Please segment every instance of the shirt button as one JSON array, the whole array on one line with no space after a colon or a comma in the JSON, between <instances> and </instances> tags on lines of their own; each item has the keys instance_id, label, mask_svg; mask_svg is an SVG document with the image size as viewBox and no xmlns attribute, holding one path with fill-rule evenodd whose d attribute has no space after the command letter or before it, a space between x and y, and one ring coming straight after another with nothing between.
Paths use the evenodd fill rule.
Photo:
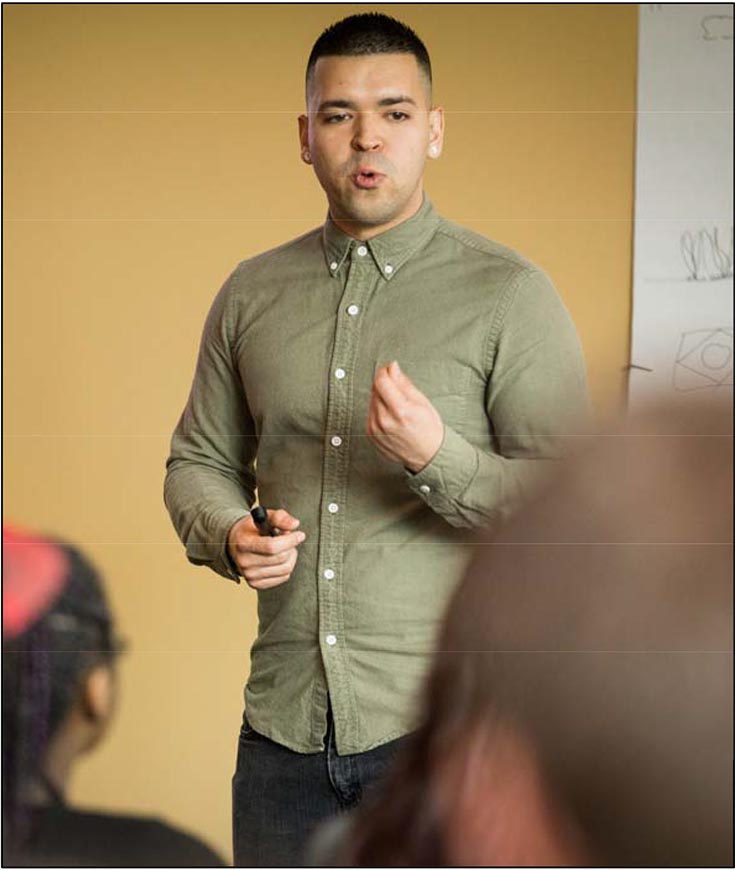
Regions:
<instances>
[{"instance_id":1,"label":"shirt button","mask_svg":"<svg viewBox=\"0 0 735 870\"><path fill-rule=\"evenodd\" d=\"M385 273L388 275L392 274L393 270L393 266L389 264L386 264L384 268Z\"/></svg>"},{"instance_id":2,"label":"shirt button","mask_svg":"<svg viewBox=\"0 0 735 870\"><path fill-rule=\"evenodd\" d=\"M328 580L330 580L334 579L335 575L335 574L334 570L330 569L326 569L323 574L324 578Z\"/></svg>"},{"instance_id":3,"label":"shirt button","mask_svg":"<svg viewBox=\"0 0 735 870\"><path fill-rule=\"evenodd\" d=\"M366 246L361 245L357 249L357 254L362 257L366 256L368 252L368 250Z\"/></svg>"},{"instance_id":4,"label":"shirt button","mask_svg":"<svg viewBox=\"0 0 735 870\"><path fill-rule=\"evenodd\" d=\"M325 637L327 645L333 646L337 643L337 639L335 635L334 634L330 634Z\"/></svg>"},{"instance_id":5,"label":"shirt button","mask_svg":"<svg viewBox=\"0 0 735 870\"><path fill-rule=\"evenodd\" d=\"M356 316L359 312L359 306L355 304L350 304L347 309L347 313L351 316Z\"/></svg>"},{"instance_id":6,"label":"shirt button","mask_svg":"<svg viewBox=\"0 0 735 870\"><path fill-rule=\"evenodd\" d=\"M332 271L336 271L338 267L338 263L336 262L331 262L330 264L330 268Z\"/></svg>"},{"instance_id":7,"label":"shirt button","mask_svg":"<svg viewBox=\"0 0 735 870\"><path fill-rule=\"evenodd\" d=\"M331 442L332 446L337 447L341 446L342 442L342 438L340 436L336 435L331 437Z\"/></svg>"},{"instance_id":8,"label":"shirt button","mask_svg":"<svg viewBox=\"0 0 735 870\"><path fill-rule=\"evenodd\" d=\"M346 374L345 370L341 368L337 368L334 373L336 378L340 380L345 378Z\"/></svg>"},{"instance_id":9,"label":"shirt button","mask_svg":"<svg viewBox=\"0 0 735 870\"><path fill-rule=\"evenodd\" d=\"M430 493L431 489L430 486L424 484L419 487L420 492L426 494Z\"/></svg>"},{"instance_id":10,"label":"shirt button","mask_svg":"<svg viewBox=\"0 0 735 870\"><path fill-rule=\"evenodd\" d=\"M330 513L334 514L338 512L339 508L338 504L334 503L329 503L327 508Z\"/></svg>"}]
</instances>

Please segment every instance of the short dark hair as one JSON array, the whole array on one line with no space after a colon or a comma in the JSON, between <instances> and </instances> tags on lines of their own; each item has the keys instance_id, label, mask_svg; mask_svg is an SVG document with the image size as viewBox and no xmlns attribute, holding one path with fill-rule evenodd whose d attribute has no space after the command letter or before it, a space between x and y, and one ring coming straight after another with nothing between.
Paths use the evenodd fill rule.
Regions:
<instances>
[{"instance_id":1,"label":"short dark hair","mask_svg":"<svg viewBox=\"0 0 735 870\"><path fill-rule=\"evenodd\" d=\"M313 46L306 68L306 82L307 88L318 58L326 56L357 56L393 53L412 54L431 87L432 79L431 61L425 45L413 30L401 22L385 14L373 12L352 15L339 21L325 29Z\"/></svg>"}]
</instances>

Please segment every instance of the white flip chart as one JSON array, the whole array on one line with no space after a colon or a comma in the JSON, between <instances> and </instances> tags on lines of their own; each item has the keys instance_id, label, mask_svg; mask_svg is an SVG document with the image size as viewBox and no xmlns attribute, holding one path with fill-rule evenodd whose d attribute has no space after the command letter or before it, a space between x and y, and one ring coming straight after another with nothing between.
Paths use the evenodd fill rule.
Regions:
<instances>
[{"instance_id":1,"label":"white flip chart","mask_svg":"<svg viewBox=\"0 0 735 870\"><path fill-rule=\"evenodd\" d=\"M684 402L707 391L733 391L733 5L716 4L646 4L640 6L632 336L629 404L631 411L655 397L666 396Z\"/></svg>"}]
</instances>

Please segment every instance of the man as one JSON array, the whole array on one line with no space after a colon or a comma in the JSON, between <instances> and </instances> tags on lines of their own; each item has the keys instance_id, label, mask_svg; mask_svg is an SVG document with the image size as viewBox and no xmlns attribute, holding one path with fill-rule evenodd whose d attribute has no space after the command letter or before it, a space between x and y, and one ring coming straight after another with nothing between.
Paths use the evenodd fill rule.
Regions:
<instances>
[{"instance_id":1,"label":"man","mask_svg":"<svg viewBox=\"0 0 735 870\"><path fill-rule=\"evenodd\" d=\"M325 226L239 265L217 296L206 323L192 393L173 438L165 500L190 560L234 579L241 575L259 594L259 631L245 694L246 709L233 792L235 863L293 863L306 836L320 819L358 802L414 724L413 697L428 664L440 616L469 554L474 528L503 518L516 504L586 408L584 365L572 322L545 275L514 252L441 219L423 193L424 162L442 154L444 113L431 105L431 65L424 45L410 29L383 14L351 15L322 33L307 64L307 113L299 118L301 158L312 166L330 204ZM256 493L281 537L261 538L249 514Z\"/></svg>"}]
</instances>

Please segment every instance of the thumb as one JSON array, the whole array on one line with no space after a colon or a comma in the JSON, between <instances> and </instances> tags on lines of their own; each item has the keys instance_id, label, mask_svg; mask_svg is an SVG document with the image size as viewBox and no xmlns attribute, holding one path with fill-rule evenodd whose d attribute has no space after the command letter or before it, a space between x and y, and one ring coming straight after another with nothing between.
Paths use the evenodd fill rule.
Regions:
<instances>
[{"instance_id":1,"label":"thumb","mask_svg":"<svg viewBox=\"0 0 735 870\"><path fill-rule=\"evenodd\" d=\"M291 515L284 509L267 510L269 520L272 525L284 531L291 531L296 529L300 525L300 521Z\"/></svg>"},{"instance_id":2,"label":"thumb","mask_svg":"<svg viewBox=\"0 0 735 870\"><path fill-rule=\"evenodd\" d=\"M389 371L397 385L406 397L411 398L416 398L423 395L413 382L403 371L400 367L398 361L394 360L389 367Z\"/></svg>"}]
</instances>

